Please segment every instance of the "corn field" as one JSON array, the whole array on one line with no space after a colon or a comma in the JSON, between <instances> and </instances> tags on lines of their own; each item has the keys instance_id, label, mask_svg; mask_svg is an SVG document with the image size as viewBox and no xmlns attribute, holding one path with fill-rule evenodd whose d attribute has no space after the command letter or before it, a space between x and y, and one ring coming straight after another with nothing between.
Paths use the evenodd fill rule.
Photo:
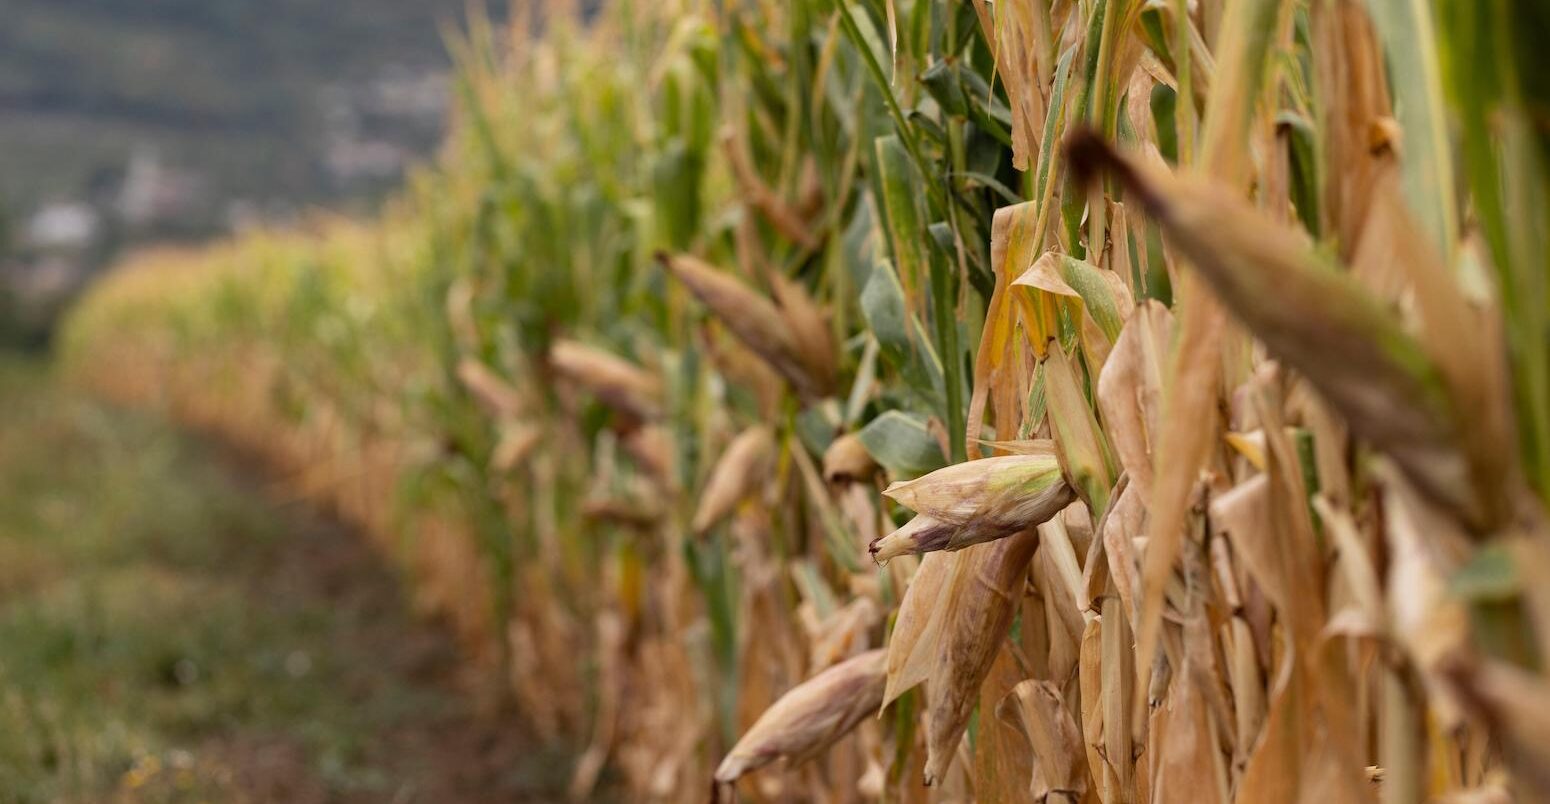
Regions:
<instances>
[{"instance_id":1,"label":"corn field","mask_svg":"<svg viewBox=\"0 0 1550 804\"><path fill-rule=\"evenodd\" d=\"M324 219L199 250L145 252L100 284L72 315L62 348L71 376L113 399L153 405L266 456L301 495L339 512L401 561L420 606L445 618L543 737L581 744L570 792L583 800L605 783L640 801L1485 802L1550 799L1550 335L1550 12L1529 0L613 0L586 12L568 2L520 5L500 28L476 19L455 46L457 107L446 147L374 221Z\"/></svg>"}]
</instances>

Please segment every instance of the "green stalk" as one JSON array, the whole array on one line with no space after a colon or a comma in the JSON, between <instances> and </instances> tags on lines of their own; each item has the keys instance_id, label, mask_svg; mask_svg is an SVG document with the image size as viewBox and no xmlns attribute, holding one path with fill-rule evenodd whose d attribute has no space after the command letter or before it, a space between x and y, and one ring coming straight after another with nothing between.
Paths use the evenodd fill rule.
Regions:
<instances>
[{"instance_id":1,"label":"green stalk","mask_svg":"<svg viewBox=\"0 0 1550 804\"><path fill-rule=\"evenodd\" d=\"M933 321L938 350L942 357L946 389L945 424L948 432L952 462L957 463L966 460L965 440L960 435L966 431L964 400L964 372L963 357L959 343L954 275L934 253L930 265Z\"/></svg>"},{"instance_id":2,"label":"green stalk","mask_svg":"<svg viewBox=\"0 0 1550 804\"><path fill-rule=\"evenodd\" d=\"M1175 20L1174 32L1175 40L1172 44L1178 88L1177 92L1174 117L1177 128L1177 155L1179 164L1185 165L1193 163L1195 138L1198 126L1197 115L1192 87L1191 72L1190 21L1188 15L1187 0L1173 0L1172 12Z\"/></svg>"},{"instance_id":3,"label":"green stalk","mask_svg":"<svg viewBox=\"0 0 1550 804\"><path fill-rule=\"evenodd\" d=\"M934 173L923 157L913 129L910 125L893 93L889 79L851 14L848 3L843 1L836 4L841 16L842 26L861 56L878 89L906 149L923 176L930 176ZM946 205L939 189L928 181L925 189L935 205L940 208Z\"/></svg>"},{"instance_id":4,"label":"green stalk","mask_svg":"<svg viewBox=\"0 0 1550 804\"><path fill-rule=\"evenodd\" d=\"M1395 112L1405 137L1402 167L1407 200L1425 227L1434 237L1440 254L1450 261L1454 252L1458 225L1454 202L1454 180L1451 148L1445 117L1440 65L1436 49L1422 44L1437 41L1427 0L1369 0L1367 5L1382 37L1390 64L1389 74L1396 95Z\"/></svg>"}]
</instances>

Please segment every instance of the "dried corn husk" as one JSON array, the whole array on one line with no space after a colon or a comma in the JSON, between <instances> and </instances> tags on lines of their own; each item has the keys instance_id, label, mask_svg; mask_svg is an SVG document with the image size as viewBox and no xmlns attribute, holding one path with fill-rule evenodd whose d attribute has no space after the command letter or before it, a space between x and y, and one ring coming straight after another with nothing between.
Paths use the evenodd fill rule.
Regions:
<instances>
[{"instance_id":1,"label":"dried corn husk","mask_svg":"<svg viewBox=\"0 0 1550 804\"><path fill-rule=\"evenodd\" d=\"M835 439L825 452L823 460L823 474L826 481L832 483L868 481L876 472L879 467L856 433L848 433Z\"/></svg>"},{"instance_id":2,"label":"dried corn husk","mask_svg":"<svg viewBox=\"0 0 1550 804\"><path fill-rule=\"evenodd\" d=\"M527 458L542 440L542 433L539 427L530 423L508 422L500 427L499 438L490 458L490 469L497 474L504 474L512 471Z\"/></svg>"},{"instance_id":3,"label":"dried corn husk","mask_svg":"<svg viewBox=\"0 0 1550 804\"><path fill-rule=\"evenodd\" d=\"M1063 478L1060 463L1051 452L1040 449L1029 454L992 457L948 466L915 480L894 483L883 493L920 514L914 520L869 546L875 560L884 561L901 554L957 549L1005 537L1042 523L1066 507L1075 496Z\"/></svg>"},{"instance_id":4,"label":"dried corn husk","mask_svg":"<svg viewBox=\"0 0 1550 804\"><path fill-rule=\"evenodd\" d=\"M819 755L868 716L874 714L882 701L886 661L884 650L878 649L867 652L829 668L796 686L778 699L737 742L715 770L715 781L728 785L750 772L783 758L794 766Z\"/></svg>"},{"instance_id":5,"label":"dried corn husk","mask_svg":"<svg viewBox=\"0 0 1550 804\"><path fill-rule=\"evenodd\" d=\"M820 398L831 391L832 373L831 356L825 354L820 365L808 365L813 355L802 347L819 336L807 330L813 323L804 316L802 341L798 339L791 321L777 304L728 273L719 270L699 259L688 255L661 255L661 261L670 273L685 284L745 345L763 358L803 396L812 399ZM788 302L795 296L789 293Z\"/></svg>"},{"instance_id":6,"label":"dried corn husk","mask_svg":"<svg viewBox=\"0 0 1550 804\"><path fill-rule=\"evenodd\" d=\"M714 466L704 488L691 526L695 533L702 534L731 514L740 501L759 486L768 471L775 449L774 433L768 427L754 426L739 434L730 444Z\"/></svg>"},{"instance_id":7,"label":"dried corn husk","mask_svg":"<svg viewBox=\"0 0 1550 804\"><path fill-rule=\"evenodd\" d=\"M928 680L927 744L928 754L924 777L927 786L945 778L978 697L978 691L1008 632L1027 575L1028 565L1040 540L1032 530L974 548L960 555L950 582L941 596L941 621L927 650L936 656Z\"/></svg>"},{"instance_id":8,"label":"dried corn husk","mask_svg":"<svg viewBox=\"0 0 1550 804\"><path fill-rule=\"evenodd\" d=\"M490 416L499 420L519 417L526 406L519 392L483 363L472 358L465 358L458 363L457 374L459 380Z\"/></svg>"},{"instance_id":9,"label":"dried corn husk","mask_svg":"<svg viewBox=\"0 0 1550 804\"><path fill-rule=\"evenodd\" d=\"M623 413L644 420L656 419L661 413L662 386L658 377L608 352L572 340L557 340L550 346L549 361L556 373L595 394L607 404Z\"/></svg>"},{"instance_id":10,"label":"dried corn husk","mask_svg":"<svg viewBox=\"0 0 1550 804\"><path fill-rule=\"evenodd\" d=\"M924 681L929 674L939 629L942 607L938 604L949 587L957 563L965 554L935 553L924 554L904 594L887 647L887 681L883 705L891 703L907 690Z\"/></svg>"}]
</instances>

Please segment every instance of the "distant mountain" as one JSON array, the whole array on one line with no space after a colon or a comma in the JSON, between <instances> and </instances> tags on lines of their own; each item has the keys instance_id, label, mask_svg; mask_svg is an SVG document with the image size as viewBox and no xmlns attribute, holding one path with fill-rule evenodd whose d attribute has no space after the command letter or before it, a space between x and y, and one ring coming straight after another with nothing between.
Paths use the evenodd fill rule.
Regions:
<instances>
[{"instance_id":1,"label":"distant mountain","mask_svg":"<svg viewBox=\"0 0 1550 804\"><path fill-rule=\"evenodd\" d=\"M307 206L363 207L397 184L406 165L436 148L446 116L448 59L445 35L464 27L471 0L0 0L0 344L42 342L57 311L86 280L127 246L144 241L209 237L248 222L282 220ZM500 17L506 0L488 0L491 16Z\"/></svg>"},{"instance_id":2,"label":"distant mountain","mask_svg":"<svg viewBox=\"0 0 1550 804\"><path fill-rule=\"evenodd\" d=\"M50 203L142 204L123 211L173 233L194 234L224 225L232 214L271 211L309 202L336 202L371 195L394 183L405 159L429 152L439 138L444 93L439 79L448 68L443 31L462 27L466 0L0 0L0 199L14 220L23 221Z\"/></svg>"}]
</instances>

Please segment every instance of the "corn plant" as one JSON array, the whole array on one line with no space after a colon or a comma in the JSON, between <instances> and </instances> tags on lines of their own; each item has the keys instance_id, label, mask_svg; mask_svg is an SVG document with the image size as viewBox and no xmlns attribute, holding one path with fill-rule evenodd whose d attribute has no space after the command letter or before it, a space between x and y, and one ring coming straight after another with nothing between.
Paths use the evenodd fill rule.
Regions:
<instances>
[{"instance_id":1,"label":"corn plant","mask_svg":"<svg viewBox=\"0 0 1550 804\"><path fill-rule=\"evenodd\" d=\"M403 560L426 607L448 614L486 671L500 675L538 735L582 740L571 793L586 798L609 766L632 798L683 802L713 792L758 800L1217 801L1550 799L1550 690L1540 653L1550 642L1550 325L1547 90L1539 52L1550 18L1523 0L969 0L614 3L586 15L562 2L518 8L507 31L476 19L455 46L457 106L444 155L379 220L252 236L196 254L149 253L101 284L73 315L65 355L82 380L125 399L154 400L271 456L309 497L338 508Z\"/></svg>"}]
</instances>

